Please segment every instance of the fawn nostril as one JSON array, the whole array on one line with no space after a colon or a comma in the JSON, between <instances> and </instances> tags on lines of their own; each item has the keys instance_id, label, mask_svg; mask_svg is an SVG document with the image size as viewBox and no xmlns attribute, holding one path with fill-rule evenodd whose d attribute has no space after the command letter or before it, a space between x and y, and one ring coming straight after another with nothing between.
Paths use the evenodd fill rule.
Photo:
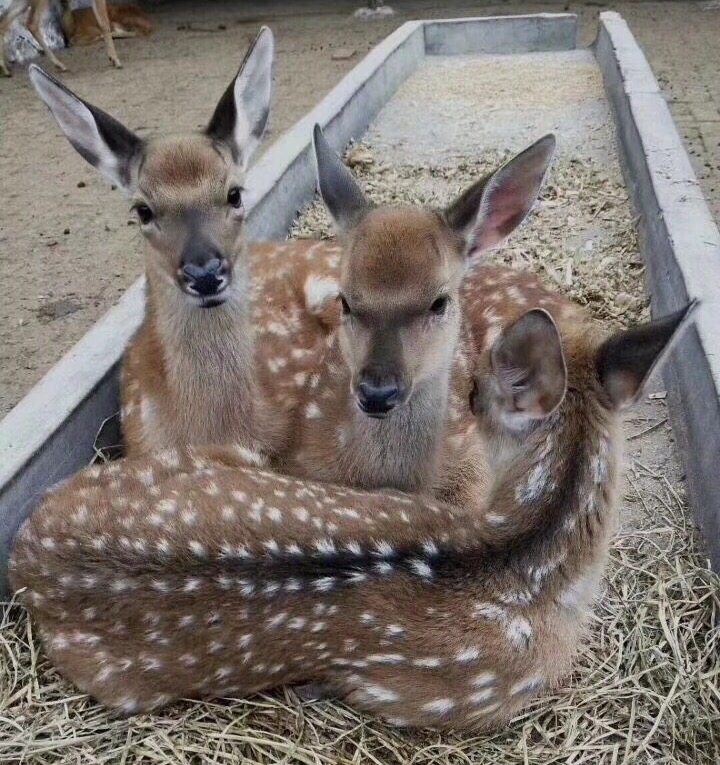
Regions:
<instances>
[{"instance_id":1,"label":"fawn nostril","mask_svg":"<svg viewBox=\"0 0 720 765\"><path fill-rule=\"evenodd\" d=\"M220 292L227 284L227 264L219 258L213 257L201 265L194 263L187 263L182 266L181 270L183 282L191 293L204 297L212 296Z\"/></svg>"},{"instance_id":2,"label":"fawn nostril","mask_svg":"<svg viewBox=\"0 0 720 765\"><path fill-rule=\"evenodd\" d=\"M357 385L357 399L358 405L362 411L369 415L376 416L385 414L392 410L400 401L400 392L398 386L394 383L378 385L362 381Z\"/></svg>"}]
</instances>

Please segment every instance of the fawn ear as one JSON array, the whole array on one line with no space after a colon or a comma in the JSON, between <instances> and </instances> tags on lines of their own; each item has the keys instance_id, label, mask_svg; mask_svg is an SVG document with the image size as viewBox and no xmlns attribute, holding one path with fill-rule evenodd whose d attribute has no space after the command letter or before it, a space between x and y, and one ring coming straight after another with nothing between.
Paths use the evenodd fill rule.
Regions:
<instances>
[{"instance_id":1,"label":"fawn ear","mask_svg":"<svg viewBox=\"0 0 720 765\"><path fill-rule=\"evenodd\" d=\"M143 151L143 143L141 139L108 114L81 99L33 63L29 68L30 79L40 97L50 109L60 128L80 155L108 179L128 191L132 191L137 183L137 171Z\"/></svg>"},{"instance_id":2,"label":"fawn ear","mask_svg":"<svg viewBox=\"0 0 720 765\"><path fill-rule=\"evenodd\" d=\"M369 203L347 167L329 145L320 126L315 124L313 134L313 143L317 172L318 188L324 203L337 226L344 231L355 225L363 218L370 208Z\"/></svg>"},{"instance_id":3,"label":"fawn ear","mask_svg":"<svg viewBox=\"0 0 720 765\"><path fill-rule=\"evenodd\" d=\"M601 383L615 409L622 410L632 405L639 399L648 380L652 374L667 358L671 349L691 323L699 301L693 301L681 310L660 319L615 334L602 343L596 354L596 368Z\"/></svg>"},{"instance_id":4,"label":"fawn ear","mask_svg":"<svg viewBox=\"0 0 720 765\"><path fill-rule=\"evenodd\" d=\"M214 140L225 144L230 148L234 161L245 171L252 156L259 144L267 126L271 100L274 51L274 37L269 27L262 27L246 54L235 77L222 96L206 129L206 134Z\"/></svg>"},{"instance_id":5,"label":"fawn ear","mask_svg":"<svg viewBox=\"0 0 720 765\"><path fill-rule=\"evenodd\" d=\"M555 323L550 314L541 309L534 309L527 312L503 332L493 346L491 353L492 368L501 391L507 415L521 422L531 419L541 419L554 412L564 398L567 382L567 375L561 339Z\"/></svg>"},{"instance_id":6,"label":"fawn ear","mask_svg":"<svg viewBox=\"0 0 720 765\"><path fill-rule=\"evenodd\" d=\"M505 239L526 218L537 198L552 158L556 144L554 135L548 134L513 158L493 173L478 181L464 191L444 212L445 218L450 227L465 238L468 256L493 248Z\"/></svg>"}]
</instances>

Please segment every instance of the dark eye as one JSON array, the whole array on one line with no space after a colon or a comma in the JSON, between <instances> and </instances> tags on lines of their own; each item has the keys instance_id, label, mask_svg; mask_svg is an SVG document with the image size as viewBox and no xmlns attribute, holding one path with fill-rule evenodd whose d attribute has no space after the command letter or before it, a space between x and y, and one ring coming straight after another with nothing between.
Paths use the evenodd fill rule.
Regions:
<instances>
[{"instance_id":1,"label":"dark eye","mask_svg":"<svg viewBox=\"0 0 720 765\"><path fill-rule=\"evenodd\" d=\"M450 299L446 296L440 296L433 302L430 308L431 312L436 315L443 315L447 308Z\"/></svg>"},{"instance_id":2,"label":"dark eye","mask_svg":"<svg viewBox=\"0 0 720 765\"><path fill-rule=\"evenodd\" d=\"M343 295L339 295L339 299L341 304L342 314L346 316L350 315L351 311L349 305Z\"/></svg>"},{"instance_id":3,"label":"dark eye","mask_svg":"<svg viewBox=\"0 0 720 765\"><path fill-rule=\"evenodd\" d=\"M227 196L227 200L228 204L234 208L240 208L242 204L242 199L240 187L234 186L229 189Z\"/></svg>"},{"instance_id":4,"label":"dark eye","mask_svg":"<svg viewBox=\"0 0 720 765\"><path fill-rule=\"evenodd\" d=\"M145 225L150 223L154 219L154 214L150 207L144 204L138 204L135 209L141 224Z\"/></svg>"}]
</instances>

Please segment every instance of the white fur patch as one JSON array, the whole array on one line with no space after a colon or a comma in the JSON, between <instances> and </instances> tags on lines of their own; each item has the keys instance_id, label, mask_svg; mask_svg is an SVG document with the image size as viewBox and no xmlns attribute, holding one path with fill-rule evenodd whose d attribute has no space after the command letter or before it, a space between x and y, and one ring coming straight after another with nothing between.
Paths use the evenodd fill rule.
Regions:
<instances>
[{"instance_id":1,"label":"white fur patch","mask_svg":"<svg viewBox=\"0 0 720 765\"><path fill-rule=\"evenodd\" d=\"M304 290L307 307L312 310L319 308L330 298L337 297L339 290L339 286L337 280L327 277L314 275L310 274L305 281L304 286Z\"/></svg>"}]
</instances>

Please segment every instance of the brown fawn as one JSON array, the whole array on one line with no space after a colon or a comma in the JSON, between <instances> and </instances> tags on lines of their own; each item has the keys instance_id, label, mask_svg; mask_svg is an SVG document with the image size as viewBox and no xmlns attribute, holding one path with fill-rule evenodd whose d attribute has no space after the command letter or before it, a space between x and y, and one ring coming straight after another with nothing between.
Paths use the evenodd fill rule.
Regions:
<instances>
[{"instance_id":1,"label":"brown fawn","mask_svg":"<svg viewBox=\"0 0 720 765\"><path fill-rule=\"evenodd\" d=\"M315 683L398 726L495 728L568 672L601 577L614 521L621 446L620 412L639 397L648 376L689 321L690 310L606 338L577 307L563 319L565 300L528 281L535 298L541 296L558 320L537 307L523 314L516 303L498 304L501 315L519 315L479 345L472 406L494 467L490 496L484 507L456 506L392 492L370 492L290 478L243 464L248 456L242 450L168 451L154 457L89 467L50 492L18 533L10 563L11 580L35 620L52 661L68 679L106 705L130 713L151 710L183 697L242 696L283 684Z\"/></svg>"},{"instance_id":2,"label":"brown fawn","mask_svg":"<svg viewBox=\"0 0 720 765\"><path fill-rule=\"evenodd\" d=\"M288 278L268 276L254 285L250 277L250 259L244 233L243 185L246 168L264 132L270 107L274 39L269 29L263 28L249 49L236 77L222 96L206 130L200 134L170 136L144 141L97 107L86 103L36 67L31 67L31 80L75 149L106 177L123 188L132 198L146 246L146 315L142 327L130 344L123 363L121 391L123 431L126 453L135 455L178 444L248 441L271 453L284 449L294 390L298 396L304 382L303 372L318 336L312 317L303 310L305 300ZM271 246L260 244L255 249L257 259L266 258L271 275L273 263L312 252L312 243L280 243ZM254 319L261 323L268 342L256 353ZM332 249L324 247L323 259L333 258ZM293 275L302 278L301 267Z\"/></svg>"},{"instance_id":3,"label":"brown fawn","mask_svg":"<svg viewBox=\"0 0 720 765\"><path fill-rule=\"evenodd\" d=\"M473 449L474 431L466 405L471 384L468 354L471 328L462 326L461 284L470 259L497 245L524 220L536 200L554 151L555 139L550 134L468 188L444 210L403 207L371 207L353 177L327 143L319 126L315 126L314 143L320 194L341 233L344 248L340 265L339 290L342 319L318 372L309 377L303 421L289 468L293 474L365 488L390 487L411 491L428 490L439 480L445 485L457 468L461 454Z\"/></svg>"},{"instance_id":4,"label":"brown fawn","mask_svg":"<svg viewBox=\"0 0 720 765\"><path fill-rule=\"evenodd\" d=\"M27 14L25 26L39 44L54 66L61 71L67 71L65 66L48 46L41 31L40 25L50 6L52 0L11 0L10 4L0 19L0 71L6 76L11 76L4 45L5 36L12 22ZM113 37L129 36L120 32L113 23L113 10L108 16L108 8L106 0L92 0L92 12L98 27L98 33L104 39L109 59L117 69L122 67L114 46ZM63 2L64 18L73 13L69 9L69 3Z\"/></svg>"}]
</instances>

